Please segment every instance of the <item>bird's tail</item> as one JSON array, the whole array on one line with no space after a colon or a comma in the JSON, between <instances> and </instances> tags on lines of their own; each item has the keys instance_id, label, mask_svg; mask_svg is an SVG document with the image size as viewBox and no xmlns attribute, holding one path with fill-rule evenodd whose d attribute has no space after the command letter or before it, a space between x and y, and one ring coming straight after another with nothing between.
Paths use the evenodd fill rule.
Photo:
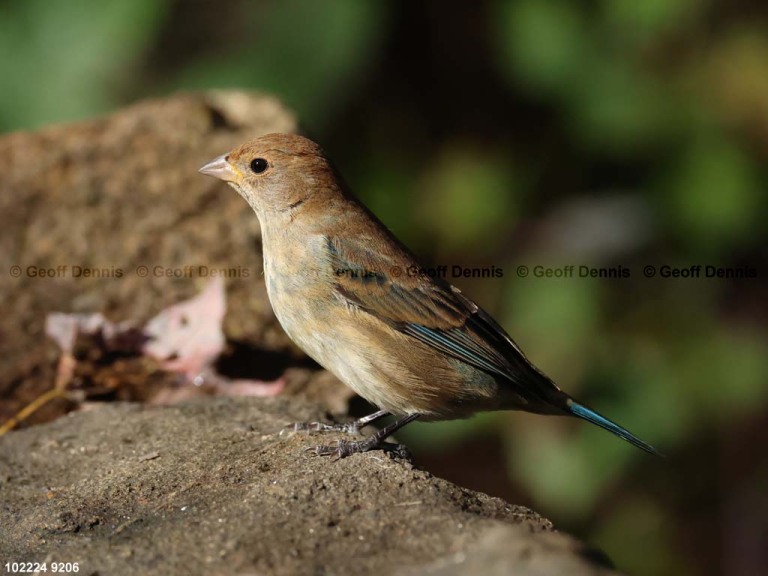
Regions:
<instances>
[{"instance_id":1,"label":"bird's tail","mask_svg":"<svg viewBox=\"0 0 768 576\"><path fill-rule=\"evenodd\" d=\"M594 411L568 398L566 405L566 410L572 414L580 418L605 429L635 446L649 453L659 456L662 456L655 448L635 436L625 429Z\"/></svg>"}]
</instances>

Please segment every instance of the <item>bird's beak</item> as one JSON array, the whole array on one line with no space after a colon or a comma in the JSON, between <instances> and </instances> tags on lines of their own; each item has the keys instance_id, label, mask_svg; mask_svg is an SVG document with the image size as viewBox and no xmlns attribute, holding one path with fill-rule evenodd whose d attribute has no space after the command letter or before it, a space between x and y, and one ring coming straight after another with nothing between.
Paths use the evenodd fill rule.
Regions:
<instances>
[{"instance_id":1,"label":"bird's beak","mask_svg":"<svg viewBox=\"0 0 768 576\"><path fill-rule=\"evenodd\" d=\"M237 180L237 173L231 164L228 161L226 153L214 159L203 166L199 170L200 173L214 177L227 182L233 182Z\"/></svg>"}]
</instances>

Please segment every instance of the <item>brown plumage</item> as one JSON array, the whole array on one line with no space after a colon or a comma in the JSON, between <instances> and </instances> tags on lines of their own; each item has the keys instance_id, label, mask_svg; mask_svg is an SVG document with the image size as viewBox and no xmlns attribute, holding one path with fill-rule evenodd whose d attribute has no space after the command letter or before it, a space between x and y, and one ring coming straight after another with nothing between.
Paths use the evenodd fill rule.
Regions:
<instances>
[{"instance_id":1,"label":"brown plumage","mask_svg":"<svg viewBox=\"0 0 768 576\"><path fill-rule=\"evenodd\" d=\"M348 190L317 144L299 135L271 134L250 142L202 167L201 172L223 179L236 189L257 213L262 229L265 280L275 314L288 335L309 355L382 411L361 421L361 425L390 413L404 418L366 440L318 448L318 453L345 455L375 447L399 426L418 417L425 419L461 418L483 410L518 409L545 414L569 414L579 416L611 431L647 451L654 449L613 423L571 399L527 360L520 349L495 321L455 287L422 273L416 259Z\"/></svg>"}]
</instances>

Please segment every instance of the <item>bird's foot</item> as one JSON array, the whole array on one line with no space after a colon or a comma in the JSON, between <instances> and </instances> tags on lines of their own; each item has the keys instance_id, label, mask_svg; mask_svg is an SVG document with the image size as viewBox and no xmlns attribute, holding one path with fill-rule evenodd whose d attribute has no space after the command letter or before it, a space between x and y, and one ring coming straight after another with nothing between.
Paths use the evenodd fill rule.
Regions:
<instances>
[{"instance_id":1,"label":"bird's foot","mask_svg":"<svg viewBox=\"0 0 768 576\"><path fill-rule=\"evenodd\" d=\"M330 424L319 422L298 422L287 426L281 431L281 435L294 432L334 432L350 434L360 434L360 428L356 422L337 424Z\"/></svg>"},{"instance_id":2,"label":"bird's foot","mask_svg":"<svg viewBox=\"0 0 768 576\"><path fill-rule=\"evenodd\" d=\"M411 455L406 446L382 441L375 435L362 440L356 441L339 440L329 445L322 445L306 448L307 451L319 456L330 456L339 459L344 458L356 453L361 453L377 449L379 449L404 459L410 459Z\"/></svg>"},{"instance_id":3,"label":"bird's foot","mask_svg":"<svg viewBox=\"0 0 768 576\"><path fill-rule=\"evenodd\" d=\"M360 434L360 430L366 426L390 414L382 409L372 414L363 417L351 422L333 425L319 422L300 422L288 426L281 431L281 435L290 432L337 432L351 434Z\"/></svg>"}]
</instances>

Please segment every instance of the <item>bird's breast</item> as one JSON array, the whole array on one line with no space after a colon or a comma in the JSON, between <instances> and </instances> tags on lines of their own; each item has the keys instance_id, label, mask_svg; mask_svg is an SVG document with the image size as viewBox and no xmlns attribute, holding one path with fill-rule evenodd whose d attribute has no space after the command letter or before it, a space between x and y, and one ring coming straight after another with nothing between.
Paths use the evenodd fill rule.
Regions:
<instances>
[{"instance_id":1,"label":"bird's breast","mask_svg":"<svg viewBox=\"0 0 768 576\"><path fill-rule=\"evenodd\" d=\"M326 347L327 333L332 320L334 301L332 276L323 262L322 254L318 254L312 241L300 244L292 243L286 240L271 246L264 242L264 275L269 299L276 317L290 338L301 348L321 364Z\"/></svg>"}]
</instances>

